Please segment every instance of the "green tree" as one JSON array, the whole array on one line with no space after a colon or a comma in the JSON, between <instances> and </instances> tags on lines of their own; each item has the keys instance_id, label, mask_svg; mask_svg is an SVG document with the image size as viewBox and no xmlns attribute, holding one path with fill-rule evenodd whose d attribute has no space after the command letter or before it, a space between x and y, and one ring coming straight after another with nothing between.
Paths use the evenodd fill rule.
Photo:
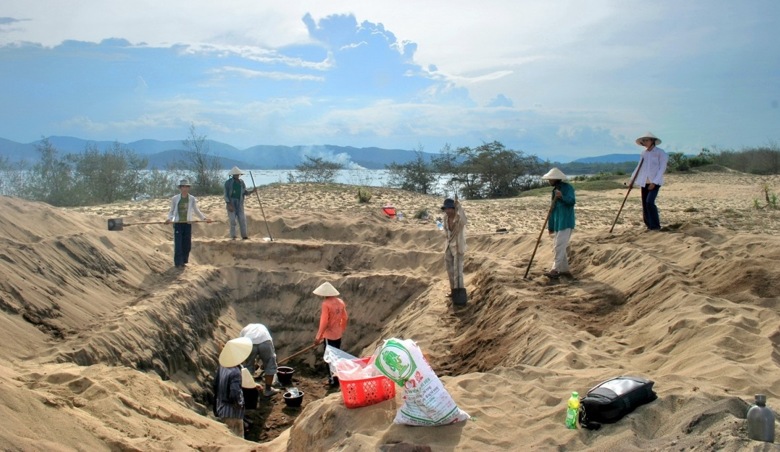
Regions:
<instances>
[{"instance_id":1,"label":"green tree","mask_svg":"<svg viewBox=\"0 0 780 452\"><path fill-rule=\"evenodd\" d=\"M143 178L143 172L149 161L136 155L134 151L124 147L116 141L111 149L101 152L95 144L88 145L83 153L68 156L68 160L73 163L74 171L74 191L78 196L79 204L84 205L102 204L115 202L121 200L128 200L136 198L142 192Z\"/></svg>"},{"instance_id":2,"label":"green tree","mask_svg":"<svg viewBox=\"0 0 780 452\"><path fill-rule=\"evenodd\" d=\"M322 158L318 157L305 156L305 161L295 167L298 173L297 177L292 174L288 174L288 180L291 182L304 182L327 183L333 183L339 171L343 169L344 165L337 162L327 161Z\"/></svg>"},{"instance_id":3,"label":"green tree","mask_svg":"<svg viewBox=\"0 0 780 452\"><path fill-rule=\"evenodd\" d=\"M688 160L684 153L674 152L668 154L668 161L667 165L669 170L676 171L689 171L690 167Z\"/></svg>"},{"instance_id":4,"label":"green tree","mask_svg":"<svg viewBox=\"0 0 780 452\"><path fill-rule=\"evenodd\" d=\"M514 197L522 191L537 186L534 175L539 173L541 169L537 156L526 155L521 151L507 150L503 144L497 141L493 141L474 148L464 147L457 150L451 173L453 177L452 181L459 185L459 190L468 199L485 198Z\"/></svg>"},{"instance_id":5,"label":"green tree","mask_svg":"<svg viewBox=\"0 0 780 452\"><path fill-rule=\"evenodd\" d=\"M184 170L189 173L192 183L201 194L208 194L213 195L223 193L223 178L221 174L221 167L220 160L216 157L211 155L208 143L205 135L198 135L194 124L190 124L189 137L182 142L186 150L181 165Z\"/></svg>"},{"instance_id":6,"label":"green tree","mask_svg":"<svg viewBox=\"0 0 780 452\"><path fill-rule=\"evenodd\" d=\"M66 160L59 157L57 149L53 146L48 138L43 138L35 147L40 155L39 159L31 168L28 187L24 190L29 194L29 198L36 201L41 201L56 206L71 206L79 204L72 190L73 174L72 169Z\"/></svg>"},{"instance_id":7,"label":"green tree","mask_svg":"<svg viewBox=\"0 0 780 452\"><path fill-rule=\"evenodd\" d=\"M0 195L21 197L26 194L24 188L26 182L24 178L24 162L13 164L8 157L0 156Z\"/></svg>"},{"instance_id":8,"label":"green tree","mask_svg":"<svg viewBox=\"0 0 780 452\"><path fill-rule=\"evenodd\" d=\"M387 184L388 186L418 193L427 194L434 194L435 187L439 179L439 175L436 171L433 164L425 159L421 148L416 151L416 158L408 163L400 164L394 162L385 166L389 173Z\"/></svg>"}]
</instances>

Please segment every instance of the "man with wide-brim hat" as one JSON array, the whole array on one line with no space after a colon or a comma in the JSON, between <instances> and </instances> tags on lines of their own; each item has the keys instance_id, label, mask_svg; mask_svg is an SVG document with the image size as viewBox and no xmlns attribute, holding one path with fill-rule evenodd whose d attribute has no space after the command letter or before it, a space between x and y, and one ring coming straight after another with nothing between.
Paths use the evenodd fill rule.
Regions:
<instances>
[{"instance_id":1,"label":"man with wide-brim hat","mask_svg":"<svg viewBox=\"0 0 780 452\"><path fill-rule=\"evenodd\" d=\"M466 248L466 232L467 218L464 210L456 195L454 199L448 198L444 200L441 209L445 214L443 225L445 236L444 257L446 270L448 275L450 292L448 296L453 297L456 290L465 288L464 273L464 263Z\"/></svg>"},{"instance_id":2,"label":"man with wide-brim hat","mask_svg":"<svg viewBox=\"0 0 780 452\"><path fill-rule=\"evenodd\" d=\"M661 187L664 183L664 174L667 167L668 157L664 150L656 146L661 143L661 139L648 132L634 140L637 144L644 147L638 164L632 175L632 180L635 186L641 187L641 193L643 220L648 231L661 230L659 213L656 204L656 199Z\"/></svg>"},{"instance_id":3,"label":"man with wide-brim hat","mask_svg":"<svg viewBox=\"0 0 780 452\"><path fill-rule=\"evenodd\" d=\"M183 268L188 264L190 251L191 251L192 222L197 215L201 220L211 223L211 221L198 209L196 197L190 194L191 183L186 179L179 180L178 186L180 193L172 197L169 212L165 224L173 223L174 243L174 265L178 268Z\"/></svg>"},{"instance_id":4,"label":"man with wide-brim hat","mask_svg":"<svg viewBox=\"0 0 780 452\"><path fill-rule=\"evenodd\" d=\"M245 403L242 388L242 372L241 363L247 359L252 350L252 340L246 337L239 337L228 341L223 348L219 356L219 364L214 381L213 389L215 399L214 414L223 421L236 436L244 438L244 427Z\"/></svg>"},{"instance_id":5,"label":"man with wide-brim hat","mask_svg":"<svg viewBox=\"0 0 780 452\"><path fill-rule=\"evenodd\" d=\"M347 326L348 316L346 306L343 300L339 298L340 292L329 282L324 282L313 291L313 294L323 298L321 305L321 314L318 331L315 337L314 344L319 344L324 342L325 347L330 346L341 350L342 338ZM332 387L338 386L338 382L330 372L330 368L328 365L328 384Z\"/></svg>"},{"instance_id":6,"label":"man with wide-brim hat","mask_svg":"<svg viewBox=\"0 0 780 452\"><path fill-rule=\"evenodd\" d=\"M230 227L230 239L236 240L236 221L239 225L242 239L248 239L247 226L244 210L244 202L246 195L253 193L255 189L247 190L246 186L244 181L239 178L245 173L235 165L229 172L230 178L224 183L224 197L228 214Z\"/></svg>"},{"instance_id":7,"label":"man with wide-brim hat","mask_svg":"<svg viewBox=\"0 0 780 452\"><path fill-rule=\"evenodd\" d=\"M551 278L557 278L562 275L570 274L568 258L568 247L575 224L574 206L576 201L574 187L565 182L566 176L559 168L553 168L541 177L553 187L552 194L552 203L548 223L548 232L553 239L553 262L550 270L544 274Z\"/></svg>"}]
</instances>

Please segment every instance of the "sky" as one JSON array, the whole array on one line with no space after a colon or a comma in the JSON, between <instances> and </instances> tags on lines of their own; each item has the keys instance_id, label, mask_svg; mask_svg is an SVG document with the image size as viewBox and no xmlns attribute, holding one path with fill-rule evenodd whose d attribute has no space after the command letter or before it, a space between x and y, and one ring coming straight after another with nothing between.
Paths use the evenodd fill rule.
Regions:
<instances>
[{"instance_id":1,"label":"sky","mask_svg":"<svg viewBox=\"0 0 780 452\"><path fill-rule=\"evenodd\" d=\"M778 145L780 135L780 0L570 0L368 0L163 0L4 0L0 9L0 137L27 144L49 135L128 143L139 139L184 140L193 124L198 134L243 149L256 145L332 145L434 151L499 141L512 150L560 161L605 154L639 152L635 138L649 131L661 138L666 152L698 153L703 147L716 150Z\"/></svg>"}]
</instances>

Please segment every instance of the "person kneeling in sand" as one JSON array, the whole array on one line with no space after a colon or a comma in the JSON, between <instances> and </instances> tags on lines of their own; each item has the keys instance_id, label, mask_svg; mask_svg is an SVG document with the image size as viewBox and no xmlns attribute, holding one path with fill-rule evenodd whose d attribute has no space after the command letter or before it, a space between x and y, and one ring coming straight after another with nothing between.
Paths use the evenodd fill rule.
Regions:
<instances>
[{"instance_id":1,"label":"person kneeling in sand","mask_svg":"<svg viewBox=\"0 0 780 452\"><path fill-rule=\"evenodd\" d=\"M563 274L569 274L569 267L567 250L572 232L575 226L575 216L574 212L575 198L575 189L569 184L564 182L565 174L557 168L553 168L541 177L553 186L552 197L553 206L548 223L548 232L553 238L553 249L554 257L552 268L544 275L551 278L556 278Z\"/></svg>"},{"instance_id":2,"label":"person kneeling in sand","mask_svg":"<svg viewBox=\"0 0 780 452\"><path fill-rule=\"evenodd\" d=\"M263 364L265 385L264 396L271 397L280 391L272 387L274 377L277 371L277 365L275 349L269 330L263 324L257 323L253 323L245 326L240 333L240 337L249 338L252 342L252 350L244 365L254 376L256 368L256 360L259 357Z\"/></svg>"}]
</instances>

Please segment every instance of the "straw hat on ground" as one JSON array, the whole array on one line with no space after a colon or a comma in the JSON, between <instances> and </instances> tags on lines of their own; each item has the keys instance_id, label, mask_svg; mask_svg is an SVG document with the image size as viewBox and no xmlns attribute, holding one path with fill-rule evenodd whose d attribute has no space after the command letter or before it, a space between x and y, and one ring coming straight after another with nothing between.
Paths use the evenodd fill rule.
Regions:
<instances>
[{"instance_id":1,"label":"straw hat on ground","mask_svg":"<svg viewBox=\"0 0 780 452\"><path fill-rule=\"evenodd\" d=\"M646 138L649 138L655 140L655 145L657 145L661 144L662 140L649 132L648 132L643 135L639 137L635 140L636 144L642 146L642 145L641 141Z\"/></svg>"},{"instance_id":2,"label":"straw hat on ground","mask_svg":"<svg viewBox=\"0 0 780 452\"><path fill-rule=\"evenodd\" d=\"M313 291L313 294L326 297L331 296L337 296L340 294L329 282L325 282L318 287Z\"/></svg>"},{"instance_id":3,"label":"straw hat on ground","mask_svg":"<svg viewBox=\"0 0 780 452\"><path fill-rule=\"evenodd\" d=\"M544 175L543 174L542 179L547 180L565 180L566 178L565 174L560 170L559 169L554 167Z\"/></svg>"},{"instance_id":4,"label":"straw hat on ground","mask_svg":"<svg viewBox=\"0 0 780 452\"><path fill-rule=\"evenodd\" d=\"M236 175L243 175L244 173L236 166L235 166L230 170L229 175L233 176Z\"/></svg>"},{"instance_id":5,"label":"straw hat on ground","mask_svg":"<svg viewBox=\"0 0 780 452\"><path fill-rule=\"evenodd\" d=\"M219 356L219 364L223 367L233 367L237 366L246 360L249 356L252 350L253 345L251 339L244 337L230 339L225 345Z\"/></svg>"}]
</instances>

